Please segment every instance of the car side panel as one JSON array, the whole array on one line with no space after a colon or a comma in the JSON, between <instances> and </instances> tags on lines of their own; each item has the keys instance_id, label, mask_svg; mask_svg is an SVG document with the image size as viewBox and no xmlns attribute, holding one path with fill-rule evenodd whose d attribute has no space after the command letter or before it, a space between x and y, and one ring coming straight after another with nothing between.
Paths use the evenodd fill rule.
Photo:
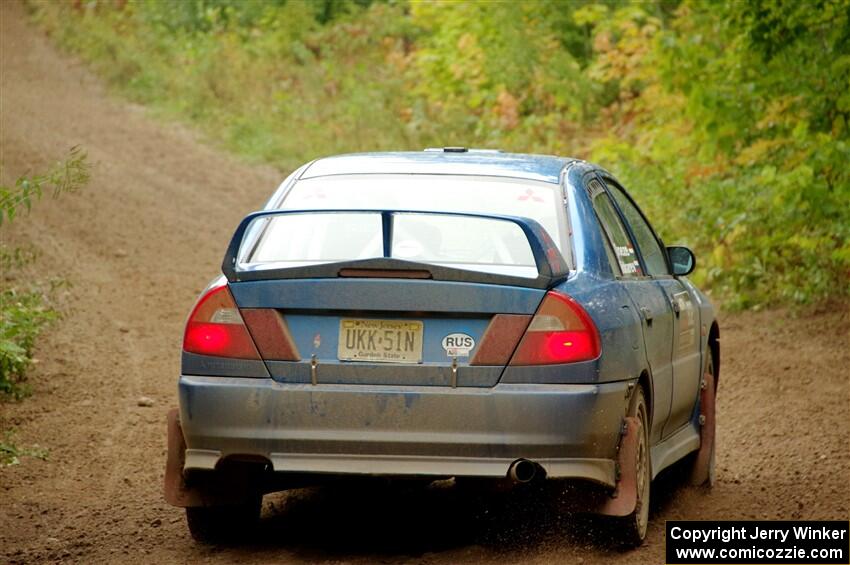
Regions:
<instances>
[{"instance_id":1,"label":"car side panel","mask_svg":"<svg viewBox=\"0 0 850 565\"><path fill-rule=\"evenodd\" d=\"M636 309L640 312L642 339L645 349L648 368L653 383L652 402L653 411L650 434L650 440L653 444L662 438L665 425L669 417L673 386L672 344L673 336L673 313L662 288L649 278L634 278L621 282L634 302Z\"/></svg>"},{"instance_id":2,"label":"car side panel","mask_svg":"<svg viewBox=\"0 0 850 565\"><path fill-rule=\"evenodd\" d=\"M698 398L702 368L699 313L690 290L679 279L671 278L658 278L657 283L664 291L670 303L674 305L673 328L673 384L669 417L662 435L668 436L689 422Z\"/></svg>"}]
</instances>

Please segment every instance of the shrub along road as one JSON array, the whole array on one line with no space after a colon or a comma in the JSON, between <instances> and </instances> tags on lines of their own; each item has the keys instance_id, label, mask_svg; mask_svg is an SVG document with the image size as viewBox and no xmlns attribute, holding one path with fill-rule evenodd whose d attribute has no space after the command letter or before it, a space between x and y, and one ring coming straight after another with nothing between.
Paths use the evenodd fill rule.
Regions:
<instances>
[{"instance_id":1,"label":"shrub along road","mask_svg":"<svg viewBox=\"0 0 850 565\"><path fill-rule=\"evenodd\" d=\"M0 403L0 428L16 427L18 442L48 448L48 460L24 458L21 465L0 469L0 562L38 562L59 559L90 563L145 559L152 562L399 562L578 561L663 562L664 519L786 518L846 519L850 513L850 396L847 308L794 318L778 311L722 316L723 365L720 379L718 484L711 493L682 486L672 474L658 486L673 493L656 497L647 545L629 554L610 548L596 523L561 516L552 498L520 492L468 496L459 488L312 489L268 497L256 540L240 548L207 548L192 543L180 512L162 502L161 482L165 453L165 411L175 403L182 324L197 293L216 269L232 229L244 213L257 208L282 178L280 171L246 164L200 143L190 131L151 120L141 109L112 98L78 62L61 55L29 24L21 7L6 1L0 4L3 181L45 166L79 143L94 165L92 182L84 192L43 204L27 219L0 233L10 245L32 242L42 253L38 266L44 277L61 275L74 284L64 299L66 318L44 336L37 350L38 364L31 374L34 395L20 403ZM153 406L138 406L142 396L151 398Z\"/></svg>"}]
</instances>

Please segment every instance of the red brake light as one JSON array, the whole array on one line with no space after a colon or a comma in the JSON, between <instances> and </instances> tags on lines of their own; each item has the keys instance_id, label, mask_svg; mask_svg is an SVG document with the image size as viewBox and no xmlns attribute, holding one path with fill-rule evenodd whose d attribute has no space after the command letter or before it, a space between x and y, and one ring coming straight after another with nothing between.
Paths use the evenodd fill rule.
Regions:
<instances>
[{"instance_id":1,"label":"red brake light","mask_svg":"<svg viewBox=\"0 0 850 565\"><path fill-rule=\"evenodd\" d=\"M187 352L212 356L246 359L260 359L254 344L226 284L225 283L211 288L200 298L188 320L184 334L183 349Z\"/></svg>"},{"instance_id":2,"label":"red brake light","mask_svg":"<svg viewBox=\"0 0 850 565\"><path fill-rule=\"evenodd\" d=\"M576 301L566 295L551 291L548 292L527 329L510 362L512 366L560 364L591 360L599 357L601 350L601 342L597 328L588 314Z\"/></svg>"}]
</instances>

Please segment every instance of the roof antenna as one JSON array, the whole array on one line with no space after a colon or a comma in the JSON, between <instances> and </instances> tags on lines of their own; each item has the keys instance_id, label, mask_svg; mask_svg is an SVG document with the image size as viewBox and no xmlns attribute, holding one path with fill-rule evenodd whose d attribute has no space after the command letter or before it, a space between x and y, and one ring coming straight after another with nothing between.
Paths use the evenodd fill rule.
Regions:
<instances>
[{"instance_id":1,"label":"roof antenna","mask_svg":"<svg viewBox=\"0 0 850 565\"><path fill-rule=\"evenodd\" d=\"M435 147L430 147L423 150L426 152L433 152L456 153L465 153L469 151L469 149L465 147L457 146L450 146L448 147L437 148Z\"/></svg>"}]
</instances>

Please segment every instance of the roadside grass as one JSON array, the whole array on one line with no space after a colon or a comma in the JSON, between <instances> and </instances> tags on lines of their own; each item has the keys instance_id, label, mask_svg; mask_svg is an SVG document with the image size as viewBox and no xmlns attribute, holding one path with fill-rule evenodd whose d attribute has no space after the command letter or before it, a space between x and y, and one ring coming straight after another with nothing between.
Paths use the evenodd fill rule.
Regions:
<instances>
[{"instance_id":1,"label":"roadside grass","mask_svg":"<svg viewBox=\"0 0 850 565\"><path fill-rule=\"evenodd\" d=\"M56 291L71 284L62 278L39 280L31 279L28 267L38 260L38 251L25 244L12 248L0 243L0 352L0 403L19 401L31 394L32 389L28 382L28 372L36 361L33 356L37 338L44 329L62 317L53 304ZM79 191L90 179L90 167L85 152L78 147L72 147L67 157L42 174L30 174L19 177L12 186L0 186L0 228L7 230L12 228L15 222L23 221L34 204L46 195L56 198L63 194ZM48 452L38 447L24 448L15 446L13 429L4 429L0 446L0 466L16 465L24 455L45 458Z\"/></svg>"},{"instance_id":2,"label":"roadside grass","mask_svg":"<svg viewBox=\"0 0 850 565\"><path fill-rule=\"evenodd\" d=\"M36 289L21 291L11 287L0 292L0 391L6 400L19 400L31 394L31 388L27 380L27 372L34 363L33 352L36 338L48 325L59 318L59 313L46 303L46 294Z\"/></svg>"},{"instance_id":3,"label":"roadside grass","mask_svg":"<svg viewBox=\"0 0 850 565\"><path fill-rule=\"evenodd\" d=\"M15 435L12 430L4 430L2 439L0 439L0 467L6 467L21 464L21 457L32 457L43 460L48 459L48 451L40 446L36 445L28 447L22 447L16 444Z\"/></svg>"}]
</instances>

